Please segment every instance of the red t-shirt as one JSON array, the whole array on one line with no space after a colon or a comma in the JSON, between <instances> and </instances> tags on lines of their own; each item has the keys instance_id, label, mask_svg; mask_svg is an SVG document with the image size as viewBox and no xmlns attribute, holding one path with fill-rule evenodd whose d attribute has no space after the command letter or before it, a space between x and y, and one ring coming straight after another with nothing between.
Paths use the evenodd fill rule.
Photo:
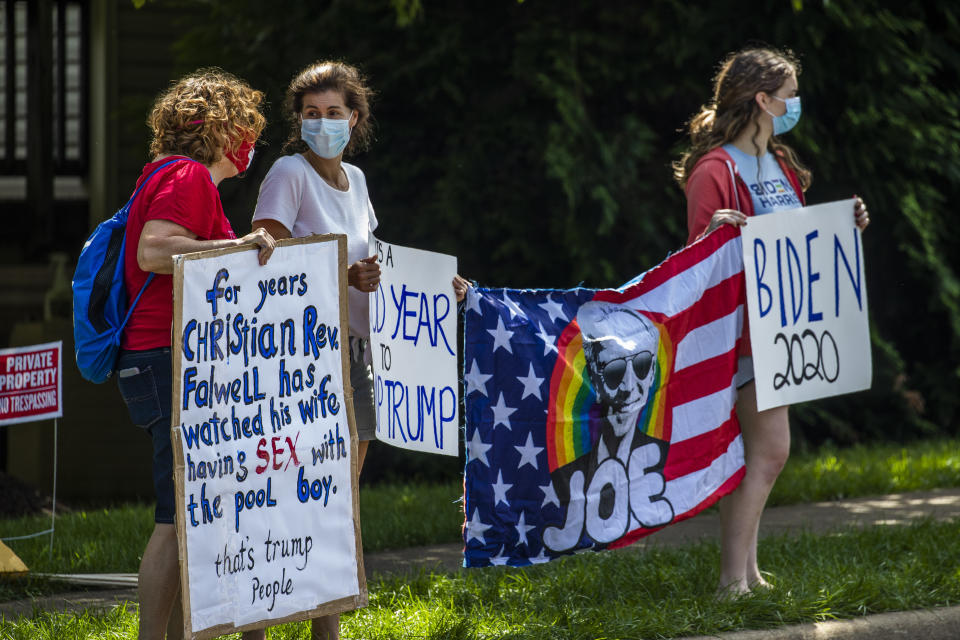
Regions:
<instances>
[{"instance_id":1,"label":"red t-shirt","mask_svg":"<svg viewBox=\"0 0 960 640\"><path fill-rule=\"evenodd\" d=\"M146 280L148 273L140 269L137 260L137 252L142 231L146 221L157 219L169 220L193 232L199 240L231 239L236 237L224 213L218 191L207 168L198 162L188 160L177 162L161 170L153 176L137 197L129 212L125 244L124 267L125 284L128 300L131 304ZM172 274L157 274L142 295L125 328L121 346L128 350L143 350L170 346L172 321ZM169 158L146 164L138 181L138 186L158 167L173 158Z\"/></svg>"}]
</instances>

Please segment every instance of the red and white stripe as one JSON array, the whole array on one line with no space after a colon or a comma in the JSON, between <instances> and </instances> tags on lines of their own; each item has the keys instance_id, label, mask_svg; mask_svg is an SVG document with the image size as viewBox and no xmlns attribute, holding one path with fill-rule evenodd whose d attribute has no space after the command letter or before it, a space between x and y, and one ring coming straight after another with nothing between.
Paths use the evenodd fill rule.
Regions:
<instances>
[{"instance_id":1,"label":"red and white stripe","mask_svg":"<svg viewBox=\"0 0 960 640\"><path fill-rule=\"evenodd\" d=\"M663 473L666 484L664 495L673 506L676 522L693 516L736 488L744 473L743 443L734 407L736 396L734 377L737 366L737 352L742 333L745 304L745 288L740 234L737 229L725 225L672 256L622 291L603 292L595 298L624 304L643 312L664 324L676 347L674 366L665 390L667 403L670 445ZM648 529L637 529L610 546L624 546L653 531Z\"/></svg>"}]
</instances>

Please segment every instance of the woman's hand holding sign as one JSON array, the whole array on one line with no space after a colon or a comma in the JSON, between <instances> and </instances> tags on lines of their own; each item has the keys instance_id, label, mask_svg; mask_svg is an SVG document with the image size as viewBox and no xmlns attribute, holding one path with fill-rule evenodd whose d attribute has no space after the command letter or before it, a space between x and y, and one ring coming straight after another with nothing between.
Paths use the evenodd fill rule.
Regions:
<instances>
[{"instance_id":1,"label":"woman's hand holding sign","mask_svg":"<svg viewBox=\"0 0 960 640\"><path fill-rule=\"evenodd\" d=\"M863 232L870 222L868 211L863 199L855 195L854 197L856 200L854 207L855 225Z\"/></svg>"},{"instance_id":2,"label":"woman's hand holding sign","mask_svg":"<svg viewBox=\"0 0 960 640\"><path fill-rule=\"evenodd\" d=\"M376 290L380 280L381 270L377 260L377 256L375 255L360 260L352 264L348 269L348 284L361 291L366 292L372 292Z\"/></svg>"},{"instance_id":3,"label":"woman's hand holding sign","mask_svg":"<svg viewBox=\"0 0 960 640\"><path fill-rule=\"evenodd\" d=\"M723 224L729 224L737 226L742 226L747 224L747 216L739 211L731 209L718 209L713 215L708 226L707 232L714 230ZM869 225L870 219L868 211L863 199L858 196L854 196L855 200L854 209L855 224L862 232Z\"/></svg>"},{"instance_id":4,"label":"woman's hand holding sign","mask_svg":"<svg viewBox=\"0 0 960 640\"><path fill-rule=\"evenodd\" d=\"M713 215L708 226L707 233L714 230L723 224L730 224L736 226L744 226L747 222L747 216L743 213L739 211L731 209L718 209Z\"/></svg>"},{"instance_id":5,"label":"woman's hand holding sign","mask_svg":"<svg viewBox=\"0 0 960 640\"><path fill-rule=\"evenodd\" d=\"M462 302L466 295L467 289L471 286L470 282L458 274L454 277L453 284L452 282L457 302Z\"/></svg>"},{"instance_id":6,"label":"woman's hand holding sign","mask_svg":"<svg viewBox=\"0 0 960 640\"><path fill-rule=\"evenodd\" d=\"M260 227L253 230L248 234L239 239L240 244L250 244L255 245L258 249L258 261L261 266L266 264L276 247L276 239L265 229Z\"/></svg>"}]
</instances>

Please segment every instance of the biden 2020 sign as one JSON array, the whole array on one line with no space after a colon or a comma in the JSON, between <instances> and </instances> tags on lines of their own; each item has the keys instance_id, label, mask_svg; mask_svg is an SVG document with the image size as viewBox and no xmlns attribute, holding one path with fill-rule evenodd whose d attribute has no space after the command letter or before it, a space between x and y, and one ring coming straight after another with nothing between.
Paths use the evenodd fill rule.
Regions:
<instances>
[{"instance_id":1,"label":"biden 2020 sign","mask_svg":"<svg viewBox=\"0 0 960 640\"><path fill-rule=\"evenodd\" d=\"M872 375L864 257L861 233L854 224L853 199L752 217L742 231L749 325L759 410L866 389L870 387Z\"/></svg>"}]
</instances>

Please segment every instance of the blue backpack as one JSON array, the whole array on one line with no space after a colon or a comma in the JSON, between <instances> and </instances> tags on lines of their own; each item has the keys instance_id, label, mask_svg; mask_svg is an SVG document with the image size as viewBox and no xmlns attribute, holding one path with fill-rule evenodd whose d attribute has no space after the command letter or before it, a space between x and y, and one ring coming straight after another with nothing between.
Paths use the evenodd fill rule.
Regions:
<instances>
[{"instance_id":1,"label":"blue backpack","mask_svg":"<svg viewBox=\"0 0 960 640\"><path fill-rule=\"evenodd\" d=\"M175 158L155 169L140 185L125 205L110 218L98 225L86 242L80 254L72 283L75 350L76 361L82 376L91 382L102 383L111 376L115 368L122 333L138 301L155 275L152 271L128 310L124 280L124 253L126 225L130 207L140 191L157 172L173 163L186 160L186 158Z\"/></svg>"}]
</instances>

